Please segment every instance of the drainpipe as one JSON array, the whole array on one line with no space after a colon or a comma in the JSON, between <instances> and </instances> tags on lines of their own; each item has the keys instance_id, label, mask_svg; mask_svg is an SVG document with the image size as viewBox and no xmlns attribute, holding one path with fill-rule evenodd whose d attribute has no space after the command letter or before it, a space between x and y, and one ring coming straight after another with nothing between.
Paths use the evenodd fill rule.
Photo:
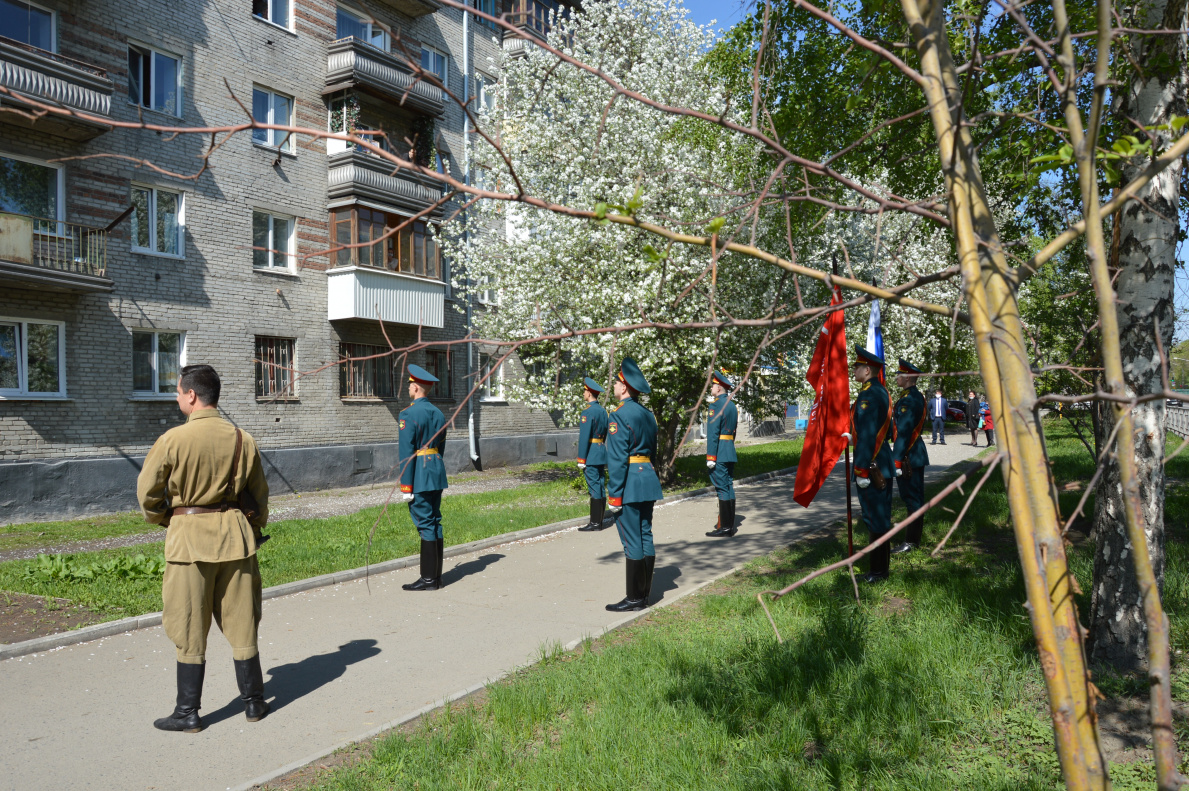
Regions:
<instances>
[{"instance_id":1,"label":"drainpipe","mask_svg":"<svg viewBox=\"0 0 1189 791\"><path fill-rule=\"evenodd\" d=\"M469 100L470 64L470 13L464 9L462 24L462 70L463 82L462 99L465 108ZM472 392L467 401L469 450L472 463L479 467L478 440L475 427L474 396ZM470 150L469 133L466 114L462 115L463 156L463 183L469 185L470 171ZM465 324L466 331L469 337L472 330L472 305L471 282L468 271L466 279L467 288L466 299ZM467 348L466 380L473 388L473 342L468 341ZM465 211L462 218L463 224L463 238L464 246L469 245L469 232Z\"/></svg>"}]
</instances>

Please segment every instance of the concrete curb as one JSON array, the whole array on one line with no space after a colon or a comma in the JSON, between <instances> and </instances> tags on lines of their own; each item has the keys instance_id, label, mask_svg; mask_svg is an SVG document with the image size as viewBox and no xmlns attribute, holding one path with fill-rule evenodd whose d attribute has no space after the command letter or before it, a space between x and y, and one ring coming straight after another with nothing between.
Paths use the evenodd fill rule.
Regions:
<instances>
[{"instance_id":1,"label":"concrete curb","mask_svg":"<svg viewBox=\"0 0 1189 791\"><path fill-rule=\"evenodd\" d=\"M144 628L161 626L162 612L156 612L93 625L71 631L0 646L0 661L99 639ZM381 562L370 566L330 573L271 587L263 591L262 598L266 600L360 579L371 574L380 574L416 566L420 560L416 555ZM575 518L453 546L444 550L444 557L453 557L558 532L580 526L586 518ZM659 507L714 493L713 487L705 487L665 497ZM745 485L795 473L797 467L790 467L737 480L735 485Z\"/></svg>"}]
</instances>

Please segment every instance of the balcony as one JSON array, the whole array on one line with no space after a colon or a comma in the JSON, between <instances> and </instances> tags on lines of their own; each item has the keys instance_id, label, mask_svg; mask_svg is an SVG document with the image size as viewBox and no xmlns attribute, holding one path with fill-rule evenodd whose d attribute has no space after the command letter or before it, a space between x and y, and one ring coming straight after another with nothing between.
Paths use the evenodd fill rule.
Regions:
<instances>
[{"instance_id":1,"label":"balcony","mask_svg":"<svg viewBox=\"0 0 1189 791\"><path fill-rule=\"evenodd\" d=\"M568 15L571 7L551 0L511 0L509 12L506 16L508 22L532 36L543 40L547 38L557 14ZM503 36L505 50L511 58L521 56L528 41L505 30Z\"/></svg>"},{"instance_id":2,"label":"balcony","mask_svg":"<svg viewBox=\"0 0 1189 791\"><path fill-rule=\"evenodd\" d=\"M406 170L394 171L395 167L391 162L353 149L329 155L328 196L331 207L361 199L378 203L385 207L411 215L423 211L441 199L443 192L441 183ZM444 208L438 207L425 219L440 219Z\"/></svg>"},{"instance_id":3,"label":"balcony","mask_svg":"<svg viewBox=\"0 0 1189 791\"><path fill-rule=\"evenodd\" d=\"M0 86L44 103L59 105L99 116L110 116L113 85L103 69L0 36ZM96 121L50 115L34 121L12 113L4 113L4 121L8 123L47 132L76 141L86 141L110 130L112 126ZM1 102L15 107L23 105L19 100L4 96Z\"/></svg>"},{"instance_id":4,"label":"balcony","mask_svg":"<svg viewBox=\"0 0 1189 791\"><path fill-rule=\"evenodd\" d=\"M423 81L416 81L410 71L400 59L353 37L346 37L329 44L325 95L356 87L402 103L402 107L431 116L441 116L445 107L445 96L440 89Z\"/></svg>"},{"instance_id":5,"label":"balcony","mask_svg":"<svg viewBox=\"0 0 1189 791\"><path fill-rule=\"evenodd\" d=\"M417 18L440 10L443 6L435 0L380 0L381 3L390 7L405 15L413 18Z\"/></svg>"},{"instance_id":6,"label":"balcony","mask_svg":"<svg viewBox=\"0 0 1189 791\"><path fill-rule=\"evenodd\" d=\"M438 280L403 274L376 267L349 265L327 270L328 294L328 319L332 321L348 319L376 320L425 327L444 328L445 283Z\"/></svg>"},{"instance_id":7,"label":"balcony","mask_svg":"<svg viewBox=\"0 0 1189 791\"><path fill-rule=\"evenodd\" d=\"M107 250L107 231L77 224L0 212L0 281L16 287L80 293L113 291L114 282L106 276Z\"/></svg>"}]
</instances>

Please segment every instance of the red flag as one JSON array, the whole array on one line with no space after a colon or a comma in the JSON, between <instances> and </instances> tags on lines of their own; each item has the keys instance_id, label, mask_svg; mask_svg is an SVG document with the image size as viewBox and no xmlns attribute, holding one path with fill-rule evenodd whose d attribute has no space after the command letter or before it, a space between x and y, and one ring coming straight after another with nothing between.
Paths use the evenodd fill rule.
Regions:
<instances>
[{"instance_id":1,"label":"red flag","mask_svg":"<svg viewBox=\"0 0 1189 791\"><path fill-rule=\"evenodd\" d=\"M839 310L829 314L821 331L806 376L816 395L809 416L806 436L794 483L794 501L807 508L831 472L847 442L842 433L850 431L848 364L843 311ZM836 287L830 305L842 303L840 290Z\"/></svg>"}]
</instances>

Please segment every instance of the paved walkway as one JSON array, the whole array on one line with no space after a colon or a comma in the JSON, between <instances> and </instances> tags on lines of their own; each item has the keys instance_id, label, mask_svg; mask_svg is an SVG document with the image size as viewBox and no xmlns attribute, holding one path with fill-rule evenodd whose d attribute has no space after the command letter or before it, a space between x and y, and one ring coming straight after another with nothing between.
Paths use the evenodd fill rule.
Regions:
<instances>
[{"instance_id":1,"label":"paved walkway","mask_svg":"<svg viewBox=\"0 0 1189 791\"><path fill-rule=\"evenodd\" d=\"M624 559L614 528L592 534L571 530L448 560L443 591L419 594L399 590L415 573L408 570L372 577L369 592L363 580L267 601L260 630L262 662L274 713L258 724L247 724L238 702L229 648L217 629L212 629L202 716L208 728L199 735L168 734L152 729L151 720L170 711L174 695L174 649L158 627L1 662L0 789L181 789L195 791L241 788L286 766L308 760L462 690L496 678L537 658L540 647L598 635L619 619L603 606L623 596ZM740 534L729 540L704 538L717 514L714 498L704 497L659 507L653 522L659 556L652 593L666 603L760 555L791 543L801 533L846 516L841 464L809 510L793 504L791 476L739 488ZM954 443L931 448L931 478L977 451Z\"/></svg>"}]
</instances>

